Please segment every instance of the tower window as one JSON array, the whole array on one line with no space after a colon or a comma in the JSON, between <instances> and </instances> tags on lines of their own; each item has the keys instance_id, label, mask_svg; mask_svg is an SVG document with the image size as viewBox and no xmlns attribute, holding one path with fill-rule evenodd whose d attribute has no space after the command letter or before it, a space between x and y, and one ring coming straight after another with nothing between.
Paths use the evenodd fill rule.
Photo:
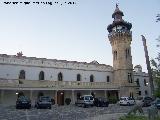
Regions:
<instances>
[{"instance_id":1,"label":"tower window","mask_svg":"<svg viewBox=\"0 0 160 120\"><path fill-rule=\"evenodd\" d=\"M39 74L39 80L44 80L44 72L42 70Z\"/></svg>"},{"instance_id":2,"label":"tower window","mask_svg":"<svg viewBox=\"0 0 160 120\"><path fill-rule=\"evenodd\" d=\"M140 85L138 77L136 81L137 86L141 86Z\"/></svg>"},{"instance_id":3,"label":"tower window","mask_svg":"<svg viewBox=\"0 0 160 120\"><path fill-rule=\"evenodd\" d=\"M61 72L58 74L58 81L63 81L63 76Z\"/></svg>"},{"instance_id":4,"label":"tower window","mask_svg":"<svg viewBox=\"0 0 160 120\"><path fill-rule=\"evenodd\" d=\"M111 77L107 76L107 82L110 82L110 78Z\"/></svg>"},{"instance_id":5,"label":"tower window","mask_svg":"<svg viewBox=\"0 0 160 120\"><path fill-rule=\"evenodd\" d=\"M21 70L19 75L19 79L25 79L25 71L23 70Z\"/></svg>"},{"instance_id":6,"label":"tower window","mask_svg":"<svg viewBox=\"0 0 160 120\"><path fill-rule=\"evenodd\" d=\"M126 60L130 55L130 49L126 49L125 52L126 56Z\"/></svg>"},{"instance_id":7,"label":"tower window","mask_svg":"<svg viewBox=\"0 0 160 120\"><path fill-rule=\"evenodd\" d=\"M77 81L81 81L81 75L79 74L77 74Z\"/></svg>"},{"instance_id":8,"label":"tower window","mask_svg":"<svg viewBox=\"0 0 160 120\"><path fill-rule=\"evenodd\" d=\"M117 61L117 51L114 51L113 56L115 61L116 59Z\"/></svg>"},{"instance_id":9,"label":"tower window","mask_svg":"<svg viewBox=\"0 0 160 120\"><path fill-rule=\"evenodd\" d=\"M147 86L147 83L145 78L144 81L144 86Z\"/></svg>"},{"instance_id":10,"label":"tower window","mask_svg":"<svg viewBox=\"0 0 160 120\"><path fill-rule=\"evenodd\" d=\"M141 95L141 91L138 91L138 94Z\"/></svg>"},{"instance_id":11,"label":"tower window","mask_svg":"<svg viewBox=\"0 0 160 120\"><path fill-rule=\"evenodd\" d=\"M145 95L148 95L148 91L146 89L145 91Z\"/></svg>"},{"instance_id":12,"label":"tower window","mask_svg":"<svg viewBox=\"0 0 160 120\"><path fill-rule=\"evenodd\" d=\"M94 82L94 76L92 74L90 77L90 82Z\"/></svg>"},{"instance_id":13,"label":"tower window","mask_svg":"<svg viewBox=\"0 0 160 120\"><path fill-rule=\"evenodd\" d=\"M134 82L132 80L132 74L130 73L128 73L128 82L130 83Z\"/></svg>"}]
</instances>

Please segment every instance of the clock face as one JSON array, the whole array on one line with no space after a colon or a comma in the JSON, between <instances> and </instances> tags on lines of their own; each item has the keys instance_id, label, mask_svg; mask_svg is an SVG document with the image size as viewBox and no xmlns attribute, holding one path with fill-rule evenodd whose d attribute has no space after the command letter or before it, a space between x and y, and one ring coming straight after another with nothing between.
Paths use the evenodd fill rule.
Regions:
<instances>
[{"instance_id":1,"label":"clock face","mask_svg":"<svg viewBox=\"0 0 160 120\"><path fill-rule=\"evenodd\" d=\"M118 31L124 30L128 29L124 26L122 26L118 25L118 26L113 27L112 31Z\"/></svg>"}]
</instances>

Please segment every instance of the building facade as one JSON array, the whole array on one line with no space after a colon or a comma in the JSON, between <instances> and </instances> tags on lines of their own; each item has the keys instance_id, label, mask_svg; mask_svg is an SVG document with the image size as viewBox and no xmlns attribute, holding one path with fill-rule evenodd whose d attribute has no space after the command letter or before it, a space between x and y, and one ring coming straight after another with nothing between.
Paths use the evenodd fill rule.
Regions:
<instances>
[{"instance_id":1,"label":"building facade","mask_svg":"<svg viewBox=\"0 0 160 120\"><path fill-rule=\"evenodd\" d=\"M137 96L137 90L139 95L143 95L143 91L138 84L137 79L141 79L145 78L149 85L148 76L143 75L141 71L133 72L132 58L131 53L131 48L132 34L130 30L132 25L122 19L123 13L119 9L117 5L112 17L114 18L114 22L107 27L109 33L108 37L112 47L113 59L113 67L109 65L99 64L96 60L89 63L83 62L71 61L51 59L31 57L27 57L22 55L22 53L18 53L17 55L12 55L0 54L0 104L15 104L16 99L20 95L25 95L29 97L33 103L40 95L44 95L49 96L55 100L56 104L60 105L64 105L65 98L70 98L72 103L74 104L77 98L85 94L90 94L96 97L102 96L108 98L113 97L117 99L122 96L129 96L133 97ZM148 85L145 87L148 91L145 95L149 95L150 94L149 90L147 89Z\"/></svg>"}]
</instances>

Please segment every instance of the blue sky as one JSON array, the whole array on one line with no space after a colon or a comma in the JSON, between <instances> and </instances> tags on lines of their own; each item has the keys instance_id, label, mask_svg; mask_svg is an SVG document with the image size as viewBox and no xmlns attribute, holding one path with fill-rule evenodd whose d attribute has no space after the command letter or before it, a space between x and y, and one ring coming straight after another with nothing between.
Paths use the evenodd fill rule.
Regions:
<instances>
[{"instance_id":1,"label":"blue sky","mask_svg":"<svg viewBox=\"0 0 160 120\"><path fill-rule=\"evenodd\" d=\"M64 5L56 4L51 5L53 6L40 4L40 5L31 4L27 5L22 4L16 5L11 4L9 5L4 4L3 2L14 1L16 0L4 0L0 2L0 53L3 54L15 55L18 52L22 51L25 56L32 57L38 57L54 59L89 62L96 60L100 63L110 65L112 65L112 49L107 36L108 34L107 28L108 24L113 23L112 14L115 9L116 0L65 0L27 0L32 2L35 1L50 1L54 2L58 1ZM118 0L120 10L122 10L125 16L122 18L127 21L132 23L133 40L131 45L132 49L133 66L139 64L143 66L143 70L146 71L146 67L143 46L141 38L142 33L146 38L150 57L155 58L157 54L158 50L156 47L156 39L160 34L160 21L158 24L156 21L156 14L160 13L160 0L145 1L147 0L131 0L133 1L125 0ZM77 2L73 5L64 4L65 1L68 2ZM24 2L26 1L20 0Z\"/></svg>"}]
</instances>

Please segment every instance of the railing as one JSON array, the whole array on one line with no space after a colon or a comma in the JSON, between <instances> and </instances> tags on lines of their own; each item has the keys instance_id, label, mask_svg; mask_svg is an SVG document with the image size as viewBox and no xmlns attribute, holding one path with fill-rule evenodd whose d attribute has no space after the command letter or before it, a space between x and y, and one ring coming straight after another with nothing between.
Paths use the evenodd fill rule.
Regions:
<instances>
[{"instance_id":1,"label":"railing","mask_svg":"<svg viewBox=\"0 0 160 120\"><path fill-rule=\"evenodd\" d=\"M119 89L118 85L116 84L104 82L89 82L73 81L59 81L43 80L22 80L16 79L12 80L4 79L0 79L0 88L6 87L10 88L8 87L21 88L45 88L62 89Z\"/></svg>"}]
</instances>

